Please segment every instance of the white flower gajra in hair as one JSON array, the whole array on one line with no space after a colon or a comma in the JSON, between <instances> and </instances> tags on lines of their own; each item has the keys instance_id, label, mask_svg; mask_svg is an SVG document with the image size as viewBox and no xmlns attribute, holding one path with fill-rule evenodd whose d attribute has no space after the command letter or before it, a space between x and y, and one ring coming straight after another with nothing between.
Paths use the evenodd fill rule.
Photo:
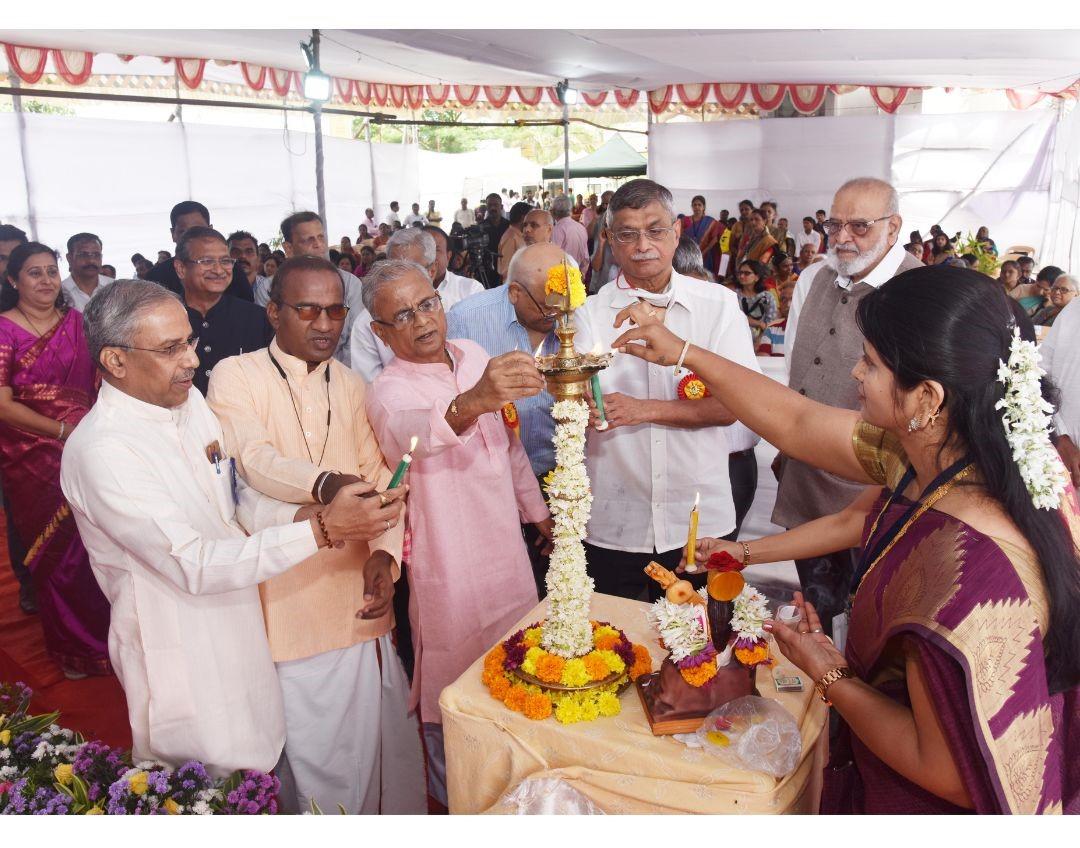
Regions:
<instances>
[{"instance_id":1,"label":"white flower gajra in hair","mask_svg":"<svg viewBox=\"0 0 1080 848\"><path fill-rule=\"evenodd\" d=\"M1050 439L1050 432L1054 407L1043 398L1040 381L1045 373L1039 363L1039 354L1036 343L1022 340L1018 326L1014 327L1008 363L1000 362L996 378L1005 386L1005 396L994 407L1003 410L1002 420L1013 457L1036 508L1056 510L1060 507L1066 488L1067 473Z\"/></svg>"}]
</instances>

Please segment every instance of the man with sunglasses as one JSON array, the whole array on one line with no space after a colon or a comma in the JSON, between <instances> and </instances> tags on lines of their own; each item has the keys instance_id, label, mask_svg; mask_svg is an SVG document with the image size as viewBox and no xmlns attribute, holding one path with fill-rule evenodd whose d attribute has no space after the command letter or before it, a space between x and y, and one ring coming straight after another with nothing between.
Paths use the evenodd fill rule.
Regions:
<instances>
[{"instance_id":1,"label":"man with sunglasses","mask_svg":"<svg viewBox=\"0 0 1080 848\"><path fill-rule=\"evenodd\" d=\"M249 351L265 348L273 336L265 311L254 303L227 294L236 262L230 255L228 244L222 234L208 227L192 227L186 231L177 244L173 265L181 283L183 300L187 310L193 335L198 338L197 354L200 360L194 378L194 384L202 394L206 395L210 374L216 364L225 358Z\"/></svg>"},{"instance_id":2,"label":"man with sunglasses","mask_svg":"<svg viewBox=\"0 0 1080 848\"><path fill-rule=\"evenodd\" d=\"M856 410L861 406L856 384L849 374L863 353L863 336L856 323L856 310L862 298L897 274L922 265L902 244L898 194L889 183L871 177L850 180L837 190L828 217L821 225L828 238L827 260L811 265L800 274L792 299L784 337L790 387L812 399L836 407ZM837 513L853 501L864 488L787 457L778 457L779 487L772 522L790 529L823 516ZM832 619L844 611L854 564L850 550L795 562L805 596L819 610L825 631L832 633Z\"/></svg>"},{"instance_id":3,"label":"man with sunglasses","mask_svg":"<svg viewBox=\"0 0 1080 848\"><path fill-rule=\"evenodd\" d=\"M392 602L400 572L403 526L386 521L372 538L322 550L296 568L259 585L268 639L281 686L286 724L285 748L280 766L282 811L298 813L315 800L329 812L341 805L350 813L425 813L422 757L415 716L409 717L409 683L391 640ZM214 371L206 400L222 424L225 451L235 457L238 472L250 486L277 503L286 515L299 509L301 514L331 502L342 487L361 483L371 490L358 507L372 514L405 495L402 487L383 495L391 476L367 418L365 404L366 387L361 377L333 358L348 311L338 270L325 258L306 256L287 260L275 275L266 312L276 334L269 348L224 360ZM247 530L255 532L280 520L271 512L243 519Z\"/></svg>"}]
</instances>

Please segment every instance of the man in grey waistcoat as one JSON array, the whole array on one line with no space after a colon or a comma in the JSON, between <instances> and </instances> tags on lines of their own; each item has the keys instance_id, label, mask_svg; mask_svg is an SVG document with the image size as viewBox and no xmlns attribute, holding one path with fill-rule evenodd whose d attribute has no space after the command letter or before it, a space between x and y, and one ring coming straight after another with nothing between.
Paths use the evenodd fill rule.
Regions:
<instances>
[{"instance_id":1,"label":"man in grey waistcoat","mask_svg":"<svg viewBox=\"0 0 1080 848\"><path fill-rule=\"evenodd\" d=\"M900 273L923 264L904 248L899 236L902 226L898 196L891 184L874 178L858 178L848 181L836 191L828 219L823 225L829 244L827 261L811 265L798 279L786 327L785 342L790 387L812 399L832 406L856 410L860 405L856 383L850 374L862 354L863 336L856 323L857 304L865 295ZM779 458L779 487L772 522L790 529L845 508L864 488L790 458ZM848 550L795 562L805 597L817 607L826 632L832 634L832 618L844 611L855 566L856 551Z\"/></svg>"}]
</instances>

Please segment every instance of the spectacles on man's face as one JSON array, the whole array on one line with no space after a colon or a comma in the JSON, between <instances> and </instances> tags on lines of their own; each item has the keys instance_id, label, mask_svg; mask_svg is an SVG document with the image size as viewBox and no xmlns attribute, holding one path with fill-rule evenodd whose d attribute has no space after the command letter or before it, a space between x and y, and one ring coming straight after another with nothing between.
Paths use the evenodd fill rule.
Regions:
<instances>
[{"instance_id":1,"label":"spectacles on man's face","mask_svg":"<svg viewBox=\"0 0 1080 848\"><path fill-rule=\"evenodd\" d=\"M350 307L344 304L334 304L327 306L323 306L315 304L293 304L282 302L281 305L287 306L296 311L300 319L304 321L313 321L319 318L321 313L325 311L328 317L334 321L342 321L347 317Z\"/></svg>"},{"instance_id":2,"label":"spectacles on man's face","mask_svg":"<svg viewBox=\"0 0 1080 848\"><path fill-rule=\"evenodd\" d=\"M628 229L621 229L613 232L612 236L614 240L622 244L628 245L637 243L643 234L650 242L661 242L670 233L674 232L674 227L652 227L644 230Z\"/></svg>"},{"instance_id":3,"label":"spectacles on man's face","mask_svg":"<svg viewBox=\"0 0 1080 848\"><path fill-rule=\"evenodd\" d=\"M842 229L847 228L854 236L859 237L866 235L872 225L878 222L890 219L892 215L887 215L878 218L869 220L861 219L857 219L845 222L834 219L826 219L821 225L826 234L830 236L834 236L841 232Z\"/></svg>"},{"instance_id":4,"label":"spectacles on man's face","mask_svg":"<svg viewBox=\"0 0 1080 848\"><path fill-rule=\"evenodd\" d=\"M218 258L212 257L205 257L200 259L184 260L188 264L194 265L205 271L211 269L216 265L227 271L231 272L237 260L231 257L222 257Z\"/></svg>"},{"instance_id":5,"label":"spectacles on man's face","mask_svg":"<svg viewBox=\"0 0 1080 848\"><path fill-rule=\"evenodd\" d=\"M401 310L394 314L389 321L377 319L371 319L376 323L394 327L396 329L402 329L413 324L418 313L431 314L441 310L442 306L441 297L438 293L419 302L415 307Z\"/></svg>"},{"instance_id":6,"label":"spectacles on man's face","mask_svg":"<svg viewBox=\"0 0 1080 848\"><path fill-rule=\"evenodd\" d=\"M134 350L153 353L164 356L170 359L178 359L186 352L193 349L198 345L199 339L199 335L191 335L185 340L176 342L163 348L148 348L119 344L112 344L107 346L130 350Z\"/></svg>"},{"instance_id":7,"label":"spectacles on man's face","mask_svg":"<svg viewBox=\"0 0 1080 848\"><path fill-rule=\"evenodd\" d=\"M101 251L79 251L74 254L76 259L85 261L88 260L101 260L103 255Z\"/></svg>"},{"instance_id":8,"label":"spectacles on man's face","mask_svg":"<svg viewBox=\"0 0 1080 848\"><path fill-rule=\"evenodd\" d=\"M546 321L551 322L555 321L558 315L557 311L551 311L542 306L531 293L525 285L515 282L514 284L527 295L529 299L535 306L537 310Z\"/></svg>"}]
</instances>

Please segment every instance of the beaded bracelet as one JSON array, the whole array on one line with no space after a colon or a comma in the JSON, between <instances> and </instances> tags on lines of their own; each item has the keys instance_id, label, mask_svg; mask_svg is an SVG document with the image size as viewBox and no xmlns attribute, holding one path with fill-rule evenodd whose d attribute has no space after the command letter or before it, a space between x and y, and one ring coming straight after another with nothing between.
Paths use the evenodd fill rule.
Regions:
<instances>
[{"instance_id":1,"label":"beaded bracelet","mask_svg":"<svg viewBox=\"0 0 1080 848\"><path fill-rule=\"evenodd\" d=\"M330 537L325 524L322 512L324 512L320 510L315 512L317 523L325 541L327 547L332 547L333 543Z\"/></svg>"}]
</instances>

